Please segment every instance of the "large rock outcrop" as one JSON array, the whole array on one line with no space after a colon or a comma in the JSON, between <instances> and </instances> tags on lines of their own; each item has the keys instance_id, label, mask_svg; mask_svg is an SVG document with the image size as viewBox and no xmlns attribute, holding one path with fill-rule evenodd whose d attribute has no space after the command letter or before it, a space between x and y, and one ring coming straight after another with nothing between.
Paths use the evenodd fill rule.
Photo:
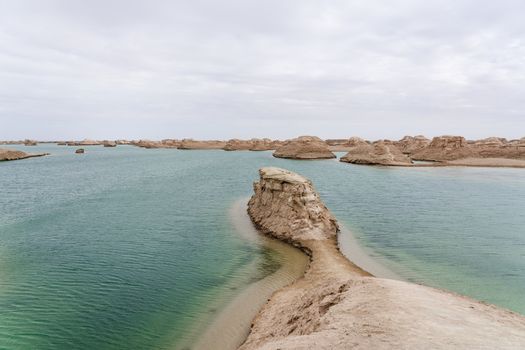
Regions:
<instances>
[{"instance_id":1,"label":"large rock outcrop","mask_svg":"<svg viewBox=\"0 0 525 350\"><path fill-rule=\"evenodd\" d=\"M428 146L411 154L412 159L423 161L444 161L455 160L465 158L472 158L478 156L478 154L474 148L470 145L468 143L464 137L458 136L441 136L439 137L434 137Z\"/></svg>"},{"instance_id":2,"label":"large rock outcrop","mask_svg":"<svg viewBox=\"0 0 525 350\"><path fill-rule=\"evenodd\" d=\"M279 168L270 167L260 169L260 175L262 180L254 184L254 195L249 202L248 209L251 218L258 228L263 231L283 240L292 241L298 241L306 239L325 239L335 237L338 227L335 219L321 201L311 182L300 175ZM292 222L288 222L288 218L293 218ZM286 206L281 205L288 202Z\"/></svg>"},{"instance_id":3,"label":"large rock outcrop","mask_svg":"<svg viewBox=\"0 0 525 350\"><path fill-rule=\"evenodd\" d=\"M415 136L406 136L398 141L394 142L394 145L403 153L409 155L420 150L425 148L429 145L431 141L423 135L419 135Z\"/></svg>"},{"instance_id":4,"label":"large rock outcrop","mask_svg":"<svg viewBox=\"0 0 525 350\"><path fill-rule=\"evenodd\" d=\"M303 136L286 141L283 145L276 149L272 156L281 158L309 160L314 159L324 159L337 158L330 150L327 144L319 138L314 136Z\"/></svg>"},{"instance_id":5,"label":"large rock outcrop","mask_svg":"<svg viewBox=\"0 0 525 350\"><path fill-rule=\"evenodd\" d=\"M240 350L265 349L443 349L519 349L525 344L525 318L517 314L444 291L405 282L373 277L347 260L337 248L337 223L320 199L310 181L297 174L279 168L262 168L260 172L260 180L253 185L255 193L249 201L248 212L254 223L262 232L295 245L310 255L310 263L304 276L289 286L275 292L254 320L249 335Z\"/></svg>"},{"instance_id":6,"label":"large rock outcrop","mask_svg":"<svg viewBox=\"0 0 525 350\"><path fill-rule=\"evenodd\" d=\"M477 153L481 158L495 158L518 159L525 159L525 143L521 144L518 142L511 143L504 138L490 137L485 139L473 141L471 146Z\"/></svg>"},{"instance_id":7,"label":"large rock outcrop","mask_svg":"<svg viewBox=\"0 0 525 350\"><path fill-rule=\"evenodd\" d=\"M395 146L384 141L378 141L371 145L369 144L363 144L350 149L347 154L340 158L340 161L355 164L374 165L397 166L410 166L412 163L409 157L404 154Z\"/></svg>"},{"instance_id":8,"label":"large rock outcrop","mask_svg":"<svg viewBox=\"0 0 525 350\"><path fill-rule=\"evenodd\" d=\"M29 153L24 152L16 150L6 149L0 149L0 161L8 161L24 159L34 157L38 157L48 155L48 153L29 154Z\"/></svg>"}]
</instances>

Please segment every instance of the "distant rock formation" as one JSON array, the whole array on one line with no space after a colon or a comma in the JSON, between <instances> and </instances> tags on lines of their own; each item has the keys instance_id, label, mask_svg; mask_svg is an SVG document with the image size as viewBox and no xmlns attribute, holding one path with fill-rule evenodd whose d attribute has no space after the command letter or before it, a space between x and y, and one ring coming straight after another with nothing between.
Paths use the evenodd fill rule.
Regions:
<instances>
[{"instance_id":1,"label":"distant rock formation","mask_svg":"<svg viewBox=\"0 0 525 350\"><path fill-rule=\"evenodd\" d=\"M282 145L282 141L273 141L267 138L260 139L256 138L253 138L249 140L232 139L227 141L226 145L223 148L224 150L229 151L247 150L254 151L261 151L274 150L281 145Z\"/></svg>"},{"instance_id":2,"label":"distant rock formation","mask_svg":"<svg viewBox=\"0 0 525 350\"><path fill-rule=\"evenodd\" d=\"M84 154L85 152L86 151L82 148L80 148L76 150L75 153L78 154Z\"/></svg>"},{"instance_id":3,"label":"distant rock formation","mask_svg":"<svg viewBox=\"0 0 525 350\"><path fill-rule=\"evenodd\" d=\"M229 139L223 149L223 150L228 151L232 151L249 150L253 147L255 142L253 139L251 140Z\"/></svg>"},{"instance_id":4,"label":"distant rock formation","mask_svg":"<svg viewBox=\"0 0 525 350\"><path fill-rule=\"evenodd\" d=\"M27 146L36 146L38 144L37 141L33 140L26 139L25 141L24 139L24 145Z\"/></svg>"},{"instance_id":5,"label":"distant rock formation","mask_svg":"<svg viewBox=\"0 0 525 350\"><path fill-rule=\"evenodd\" d=\"M254 224L264 233L300 248L310 256L310 263L303 277L292 284L275 292L253 321L249 335L238 350L303 349L332 349L336 350L359 349L522 349L525 339L525 317L463 296L407 282L373 277L346 259L339 250L337 244L338 225L335 218L322 202L310 181L299 175L280 168L262 168L260 172L260 180L254 184L254 194L248 203L248 213Z\"/></svg>"},{"instance_id":6,"label":"distant rock formation","mask_svg":"<svg viewBox=\"0 0 525 350\"><path fill-rule=\"evenodd\" d=\"M469 145L464 137L458 136L441 136L439 137L434 137L428 146L413 153L410 157L414 160L427 161L444 161L455 160L463 158L473 158L478 155L475 149L474 149Z\"/></svg>"},{"instance_id":7,"label":"distant rock formation","mask_svg":"<svg viewBox=\"0 0 525 350\"><path fill-rule=\"evenodd\" d=\"M371 143L361 138L357 137L351 137L348 139L329 139L325 141L329 147L330 150L334 152L341 151L348 151L352 148L362 145L366 145Z\"/></svg>"},{"instance_id":8,"label":"distant rock formation","mask_svg":"<svg viewBox=\"0 0 525 350\"><path fill-rule=\"evenodd\" d=\"M285 143L282 141L277 140L273 140L266 138L262 138L264 139L254 139L254 141L251 148L250 147L250 151L264 151L275 150L279 147L283 145Z\"/></svg>"},{"instance_id":9,"label":"distant rock formation","mask_svg":"<svg viewBox=\"0 0 525 350\"><path fill-rule=\"evenodd\" d=\"M24 159L34 157L38 157L48 155L48 153L28 154L28 153L16 150L6 149L1 149L0 147L0 161L8 161Z\"/></svg>"},{"instance_id":10,"label":"distant rock formation","mask_svg":"<svg viewBox=\"0 0 525 350\"><path fill-rule=\"evenodd\" d=\"M276 149L273 155L274 157L283 158L308 160L315 159L325 159L336 158L335 154L331 152L327 144L319 138L314 136L303 136L286 141L283 145Z\"/></svg>"},{"instance_id":11,"label":"distant rock formation","mask_svg":"<svg viewBox=\"0 0 525 350\"><path fill-rule=\"evenodd\" d=\"M132 141L130 144L140 147L149 149L154 148L178 148L181 144L182 143L178 140L170 139L166 139L161 141L141 140L137 141Z\"/></svg>"},{"instance_id":12,"label":"distant rock formation","mask_svg":"<svg viewBox=\"0 0 525 350\"><path fill-rule=\"evenodd\" d=\"M405 136L400 140L393 143L402 153L409 155L425 148L429 145L431 141L423 135L418 135L416 136Z\"/></svg>"},{"instance_id":13,"label":"distant rock formation","mask_svg":"<svg viewBox=\"0 0 525 350\"><path fill-rule=\"evenodd\" d=\"M378 141L371 145L369 144L362 144L353 148L344 156L340 158L340 161L349 163L369 165L401 166L410 166L412 163L409 157L404 154L395 146L384 141Z\"/></svg>"},{"instance_id":14,"label":"distant rock formation","mask_svg":"<svg viewBox=\"0 0 525 350\"><path fill-rule=\"evenodd\" d=\"M117 143L113 141L109 141L105 140L102 142L104 147L116 147L117 145Z\"/></svg>"},{"instance_id":15,"label":"distant rock formation","mask_svg":"<svg viewBox=\"0 0 525 350\"><path fill-rule=\"evenodd\" d=\"M210 149L223 149L226 145L227 141L213 140L207 140L203 141L190 139L183 139L180 144L178 148L183 150L187 150Z\"/></svg>"}]
</instances>

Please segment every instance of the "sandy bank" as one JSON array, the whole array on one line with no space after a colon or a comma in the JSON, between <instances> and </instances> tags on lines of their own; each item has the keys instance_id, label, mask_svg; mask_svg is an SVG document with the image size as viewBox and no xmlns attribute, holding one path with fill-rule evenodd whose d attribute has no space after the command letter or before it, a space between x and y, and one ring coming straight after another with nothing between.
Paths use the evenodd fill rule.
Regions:
<instances>
[{"instance_id":1,"label":"sandy bank","mask_svg":"<svg viewBox=\"0 0 525 350\"><path fill-rule=\"evenodd\" d=\"M248 211L253 222L263 232L299 247L310 255L310 265L304 277L275 293L255 318L250 334L240 349L390 349L394 348L415 349L496 349L517 349L525 345L525 317L472 299L436 289L401 281L373 277L346 259L340 252L337 245L338 223L319 198L310 181L298 175L276 168L262 168L260 181L254 184L255 195L250 199Z\"/></svg>"},{"instance_id":2,"label":"sandy bank","mask_svg":"<svg viewBox=\"0 0 525 350\"><path fill-rule=\"evenodd\" d=\"M249 199L240 199L234 203L230 210L229 215L232 224L236 232L246 241L270 249L275 253L280 265L279 269L262 279L255 281L239 292L216 314L212 315L214 319L203 319L201 323L197 324L190 331L192 338L199 341L183 344L181 348L189 348L197 350L219 349L225 350L238 348L246 338L250 330L252 320L275 291L292 283L303 275L309 259L301 251L282 242L263 235L255 229L246 211L246 204ZM253 266L245 267L255 271L262 262L256 261ZM225 300L219 300L220 305ZM219 304L213 307L221 307Z\"/></svg>"}]
</instances>

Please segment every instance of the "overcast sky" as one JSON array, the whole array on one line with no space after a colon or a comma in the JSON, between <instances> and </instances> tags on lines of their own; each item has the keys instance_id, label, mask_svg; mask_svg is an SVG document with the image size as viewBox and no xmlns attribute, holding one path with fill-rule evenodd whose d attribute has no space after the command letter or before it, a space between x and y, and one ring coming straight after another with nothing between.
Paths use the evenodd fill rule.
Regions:
<instances>
[{"instance_id":1,"label":"overcast sky","mask_svg":"<svg viewBox=\"0 0 525 350\"><path fill-rule=\"evenodd\" d=\"M145 0L75 0L53 1L0 0L0 139L34 138L38 139L193 138L242 138L261 137L288 138L306 134L329 138L360 136L371 139L386 138L396 139L408 134L442 135L459 133L473 139L495 135L511 138L525 137L525 4L523 0L476 1L462 0L400 0L334 1L284 0L234 1L206 0L177 1Z\"/></svg>"}]
</instances>

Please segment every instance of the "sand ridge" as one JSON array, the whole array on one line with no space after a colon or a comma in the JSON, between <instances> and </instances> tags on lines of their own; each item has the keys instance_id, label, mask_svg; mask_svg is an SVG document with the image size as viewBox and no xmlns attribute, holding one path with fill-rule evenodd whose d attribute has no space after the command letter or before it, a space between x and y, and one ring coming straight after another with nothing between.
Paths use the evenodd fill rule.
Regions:
<instances>
[{"instance_id":1,"label":"sand ridge","mask_svg":"<svg viewBox=\"0 0 525 350\"><path fill-rule=\"evenodd\" d=\"M240 350L260 349L441 349L516 349L525 347L525 317L503 309L448 292L407 282L373 277L346 259L340 252L337 245L338 223L321 201L310 181L295 183L278 180L278 168L267 169L260 169L260 181L254 184L255 193L249 202L248 211L255 225L264 233L298 246L310 256L310 264L305 276L294 283L276 292L255 318L250 334ZM282 169L282 177L290 172ZM266 177L267 172L273 175Z\"/></svg>"}]
</instances>

